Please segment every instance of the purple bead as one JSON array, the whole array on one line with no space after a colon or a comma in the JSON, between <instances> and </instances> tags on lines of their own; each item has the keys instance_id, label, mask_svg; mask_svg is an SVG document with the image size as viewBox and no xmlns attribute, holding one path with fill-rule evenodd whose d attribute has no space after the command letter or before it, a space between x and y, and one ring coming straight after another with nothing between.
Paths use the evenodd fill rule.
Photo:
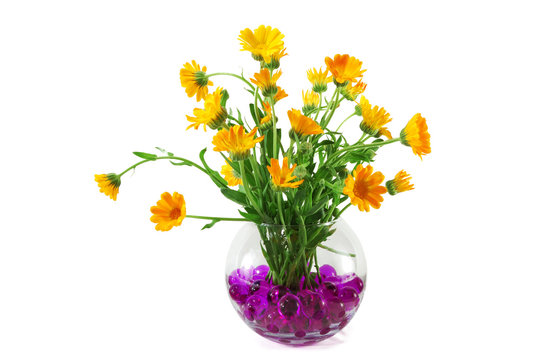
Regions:
<instances>
[{"instance_id":1,"label":"purple bead","mask_svg":"<svg viewBox=\"0 0 541 360\"><path fill-rule=\"evenodd\" d=\"M248 320L261 319L264 315L268 307L268 303L266 299L260 296L256 295L251 295L253 296L248 297L244 306L244 315Z\"/></svg>"},{"instance_id":2,"label":"purple bead","mask_svg":"<svg viewBox=\"0 0 541 360\"><path fill-rule=\"evenodd\" d=\"M327 265L327 264L320 267L319 270L321 277L325 280L326 278L336 276L337 274L336 270L330 265Z\"/></svg>"},{"instance_id":3,"label":"purple bead","mask_svg":"<svg viewBox=\"0 0 541 360\"><path fill-rule=\"evenodd\" d=\"M251 268L245 269L247 268L243 268L241 269L237 269L235 270L229 275L228 280L229 285L238 284L247 284L250 282L252 275L253 269Z\"/></svg>"},{"instance_id":4,"label":"purple bead","mask_svg":"<svg viewBox=\"0 0 541 360\"><path fill-rule=\"evenodd\" d=\"M356 290L356 291L359 295L362 291L364 287L363 281L359 278L359 277L355 276L354 277L347 281L343 283L343 286L347 286L351 287Z\"/></svg>"},{"instance_id":5,"label":"purple bead","mask_svg":"<svg viewBox=\"0 0 541 360\"><path fill-rule=\"evenodd\" d=\"M272 333L277 333L285 330L289 330L288 325L288 321L282 317L279 313L277 309L269 310L265 316L265 321L267 330Z\"/></svg>"},{"instance_id":6,"label":"purple bead","mask_svg":"<svg viewBox=\"0 0 541 360\"><path fill-rule=\"evenodd\" d=\"M359 297L357 291L353 288L349 286L344 286L346 287L339 289L338 299L344 304L346 311L349 311L355 308L359 303Z\"/></svg>"},{"instance_id":7,"label":"purple bead","mask_svg":"<svg viewBox=\"0 0 541 360\"><path fill-rule=\"evenodd\" d=\"M297 296L291 294L287 294L282 296L278 302L278 311L283 317L287 319L291 319L299 314L300 310L300 302Z\"/></svg>"},{"instance_id":8,"label":"purple bead","mask_svg":"<svg viewBox=\"0 0 541 360\"><path fill-rule=\"evenodd\" d=\"M243 284L232 284L229 289L229 293L232 299L238 303L243 304L248 296L249 292L248 286L247 286Z\"/></svg>"},{"instance_id":9,"label":"purple bead","mask_svg":"<svg viewBox=\"0 0 541 360\"><path fill-rule=\"evenodd\" d=\"M291 319L290 324L291 327L294 332L294 335L299 338L306 336L306 332L309 330L310 326L310 320L305 316L302 313L297 316Z\"/></svg>"},{"instance_id":10,"label":"purple bead","mask_svg":"<svg viewBox=\"0 0 541 360\"><path fill-rule=\"evenodd\" d=\"M321 294L312 291L306 290L301 290L297 295L301 303L301 309L304 314L309 318L317 319L321 319L325 314L326 309L324 305L324 300Z\"/></svg>"},{"instance_id":11,"label":"purple bead","mask_svg":"<svg viewBox=\"0 0 541 360\"><path fill-rule=\"evenodd\" d=\"M338 296L338 290L337 286L333 283L331 282L325 281L319 289L318 289L325 299L330 299L334 298Z\"/></svg>"},{"instance_id":12,"label":"purple bead","mask_svg":"<svg viewBox=\"0 0 541 360\"><path fill-rule=\"evenodd\" d=\"M267 300L272 304L277 304L280 299L281 298L285 295L291 292L284 286L280 285L276 285L269 289L268 296Z\"/></svg>"},{"instance_id":13,"label":"purple bead","mask_svg":"<svg viewBox=\"0 0 541 360\"><path fill-rule=\"evenodd\" d=\"M257 280L251 284L250 289L250 294L253 295L267 296L267 294L271 286L264 280Z\"/></svg>"},{"instance_id":14,"label":"purple bead","mask_svg":"<svg viewBox=\"0 0 541 360\"><path fill-rule=\"evenodd\" d=\"M270 269L269 268L267 265L260 265L254 269L252 277L253 280L261 280L265 279Z\"/></svg>"},{"instance_id":15,"label":"purple bead","mask_svg":"<svg viewBox=\"0 0 541 360\"><path fill-rule=\"evenodd\" d=\"M333 323L338 323L345 319L345 315L346 313L344 304L339 300L336 298L334 298L327 301L327 306L330 318Z\"/></svg>"}]
</instances>

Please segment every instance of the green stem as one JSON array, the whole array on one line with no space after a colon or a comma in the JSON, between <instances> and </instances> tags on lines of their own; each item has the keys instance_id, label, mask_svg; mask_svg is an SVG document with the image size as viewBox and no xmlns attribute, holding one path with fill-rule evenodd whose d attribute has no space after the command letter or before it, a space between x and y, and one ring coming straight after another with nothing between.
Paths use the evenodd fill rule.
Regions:
<instances>
[{"instance_id":1,"label":"green stem","mask_svg":"<svg viewBox=\"0 0 541 360\"><path fill-rule=\"evenodd\" d=\"M209 175L206 169L205 169L196 163L184 158L172 156L164 156L162 157L158 157L155 159L149 159L141 161L131 166L121 173L118 175L120 176L124 175L128 171L133 169L142 164L150 161L161 160L165 159L182 161L186 163L186 165L193 166L197 168L202 171L208 175Z\"/></svg>"},{"instance_id":2,"label":"green stem","mask_svg":"<svg viewBox=\"0 0 541 360\"><path fill-rule=\"evenodd\" d=\"M350 206L353 204L350 203L348 204L341 210L340 210L336 216L336 218L339 218L344 211Z\"/></svg>"},{"instance_id":3,"label":"green stem","mask_svg":"<svg viewBox=\"0 0 541 360\"><path fill-rule=\"evenodd\" d=\"M207 216L191 215L186 215L187 218L201 219L205 220L209 220L228 221L251 221L244 218L238 218L218 217Z\"/></svg>"},{"instance_id":4,"label":"green stem","mask_svg":"<svg viewBox=\"0 0 541 360\"><path fill-rule=\"evenodd\" d=\"M209 78L213 76L220 75L231 76L239 79L244 82L249 86L252 91L255 89L253 85L243 77L236 74L224 72L217 72L219 73L208 74L207 77L209 77Z\"/></svg>"},{"instance_id":5,"label":"green stem","mask_svg":"<svg viewBox=\"0 0 541 360\"><path fill-rule=\"evenodd\" d=\"M341 255L352 257L356 257L356 254L343 252L338 250L336 250L321 244L319 244L318 247L322 248L330 252Z\"/></svg>"},{"instance_id":6,"label":"green stem","mask_svg":"<svg viewBox=\"0 0 541 360\"><path fill-rule=\"evenodd\" d=\"M356 114L357 113L354 113L352 114L342 121L338 127L337 126L336 132L338 132L342 125L348 120Z\"/></svg>"},{"instance_id":7,"label":"green stem","mask_svg":"<svg viewBox=\"0 0 541 360\"><path fill-rule=\"evenodd\" d=\"M243 184L243 186L246 192L248 199L254 208L258 213L261 217L263 220L265 217L262 212L251 191L249 182L247 180L244 163L245 160L244 160L239 161L239 162Z\"/></svg>"},{"instance_id":8,"label":"green stem","mask_svg":"<svg viewBox=\"0 0 541 360\"><path fill-rule=\"evenodd\" d=\"M396 138L395 138L388 140L369 144L353 145L345 147L339 150L332 155L327 161L327 163L336 158L341 153L346 152L351 150L366 149L364 148L378 147L400 141L400 137Z\"/></svg>"}]
</instances>

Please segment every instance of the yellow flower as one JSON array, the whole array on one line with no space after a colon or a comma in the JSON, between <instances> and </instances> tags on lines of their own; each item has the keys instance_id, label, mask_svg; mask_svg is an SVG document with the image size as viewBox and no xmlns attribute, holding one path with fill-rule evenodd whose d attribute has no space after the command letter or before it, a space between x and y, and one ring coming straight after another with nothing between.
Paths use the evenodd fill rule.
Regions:
<instances>
[{"instance_id":1,"label":"yellow flower","mask_svg":"<svg viewBox=\"0 0 541 360\"><path fill-rule=\"evenodd\" d=\"M359 95L363 93L366 89L367 84L363 83L362 81L358 81L355 85L352 85L352 83L348 82L346 86L340 88L340 90L342 94L346 99L351 101L355 101L358 96Z\"/></svg>"},{"instance_id":2,"label":"yellow flower","mask_svg":"<svg viewBox=\"0 0 541 360\"><path fill-rule=\"evenodd\" d=\"M251 51L253 58L259 61L263 60L267 63L271 63L271 56L280 52L284 48L284 43L282 40L284 36L278 29L274 29L269 26L260 25L255 31L247 28L241 31L239 37L240 43L242 47L240 51Z\"/></svg>"},{"instance_id":3,"label":"yellow flower","mask_svg":"<svg viewBox=\"0 0 541 360\"><path fill-rule=\"evenodd\" d=\"M303 113L307 113L315 109L319 106L320 98L318 94L312 90L305 93L303 89L302 93L303 103L304 105L302 109Z\"/></svg>"},{"instance_id":4,"label":"yellow flower","mask_svg":"<svg viewBox=\"0 0 541 360\"><path fill-rule=\"evenodd\" d=\"M272 117L272 109L271 105L267 102L263 103L264 110L266 115L262 118L261 117L259 127L260 131L264 131L268 129L273 126Z\"/></svg>"},{"instance_id":5,"label":"yellow flower","mask_svg":"<svg viewBox=\"0 0 541 360\"><path fill-rule=\"evenodd\" d=\"M222 166L221 170L221 174L223 174L225 179L227 182L229 186L233 186L242 185L242 179L240 174L235 171L231 165L227 162Z\"/></svg>"},{"instance_id":6,"label":"yellow flower","mask_svg":"<svg viewBox=\"0 0 541 360\"><path fill-rule=\"evenodd\" d=\"M379 129L377 135L376 133L375 137L379 137L384 136L388 138L389 140L392 139L392 136L390 132L387 127L383 127Z\"/></svg>"},{"instance_id":7,"label":"yellow flower","mask_svg":"<svg viewBox=\"0 0 541 360\"><path fill-rule=\"evenodd\" d=\"M227 111L221 104L223 92L222 88L218 87L215 92L206 96L204 103L204 109L195 108L193 112L195 117L186 116L188 121L193 123L188 126L186 130L193 128L198 129L201 124L206 132L207 125L214 130L223 126L227 117Z\"/></svg>"},{"instance_id":8,"label":"yellow flower","mask_svg":"<svg viewBox=\"0 0 541 360\"><path fill-rule=\"evenodd\" d=\"M309 80L313 87L313 91L317 93L324 93L327 89L327 84L332 81L332 77L328 76L329 70L327 69L323 72L320 67L319 71L315 68L308 70L307 73L308 80Z\"/></svg>"},{"instance_id":9,"label":"yellow flower","mask_svg":"<svg viewBox=\"0 0 541 360\"><path fill-rule=\"evenodd\" d=\"M312 119L304 115L298 110L293 109L288 111L288 116L292 127L291 131L299 137L301 137L309 135L322 134L323 132L322 128Z\"/></svg>"},{"instance_id":10,"label":"yellow flower","mask_svg":"<svg viewBox=\"0 0 541 360\"><path fill-rule=\"evenodd\" d=\"M97 182L101 192L108 196L113 200L116 201L118 192L119 192L119 188L121 184L120 176L113 173L107 174L100 174L102 175L95 174L95 181Z\"/></svg>"},{"instance_id":11,"label":"yellow flower","mask_svg":"<svg viewBox=\"0 0 541 360\"><path fill-rule=\"evenodd\" d=\"M254 139L254 136L259 128L255 127L250 132L246 134L243 126L239 125L235 125L227 129L220 130L214 137L212 142L215 146L213 151L228 151L232 160L235 161L243 160L249 157L251 149L255 147L256 143L263 141L264 136L259 137Z\"/></svg>"},{"instance_id":12,"label":"yellow flower","mask_svg":"<svg viewBox=\"0 0 541 360\"><path fill-rule=\"evenodd\" d=\"M363 95L359 103L363 119L360 125L361 130L367 134L373 136L377 136L381 128L392 120L389 113L382 107L380 108L377 106L372 107L366 98Z\"/></svg>"},{"instance_id":13,"label":"yellow flower","mask_svg":"<svg viewBox=\"0 0 541 360\"><path fill-rule=\"evenodd\" d=\"M278 86L277 88L277 92L274 96L273 98L274 102L275 103L284 98L288 96L288 95L282 88Z\"/></svg>"},{"instance_id":14,"label":"yellow flower","mask_svg":"<svg viewBox=\"0 0 541 360\"><path fill-rule=\"evenodd\" d=\"M268 97L273 97L277 94L278 90L276 83L282 73L281 70L271 76L268 69L264 68L258 73L254 74L255 79L250 79L252 83L259 87L262 91L263 96Z\"/></svg>"},{"instance_id":15,"label":"yellow flower","mask_svg":"<svg viewBox=\"0 0 541 360\"><path fill-rule=\"evenodd\" d=\"M282 166L281 168L277 159L271 159L271 165L267 167L272 179L272 181L276 189L279 190L286 188L297 188L304 180L293 182L292 181L298 177L292 175L297 165L295 164L289 169L288 158L284 156Z\"/></svg>"},{"instance_id":16,"label":"yellow flower","mask_svg":"<svg viewBox=\"0 0 541 360\"><path fill-rule=\"evenodd\" d=\"M426 123L426 119L422 117L420 113L417 113L407 124L405 128L401 131L400 138L401 143L412 148L414 154L419 156L422 160L422 155L426 155L431 152L430 141L430 135L427 130L428 128Z\"/></svg>"},{"instance_id":17,"label":"yellow flower","mask_svg":"<svg viewBox=\"0 0 541 360\"><path fill-rule=\"evenodd\" d=\"M181 84L186 90L187 95L190 97L196 96L197 101L199 101L207 95L208 91L208 87L213 85L206 74L207 69L205 65L201 70L199 65L193 59L191 64L187 62L180 71L180 78Z\"/></svg>"},{"instance_id":18,"label":"yellow flower","mask_svg":"<svg viewBox=\"0 0 541 360\"><path fill-rule=\"evenodd\" d=\"M362 62L355 58L346 54L344 55L336 54L332 60L329 56L325 58L325 62L328 70L332 73L334 82L338 86L343 86L347 84L347 82L354 82L358 78L362 77L365 70L361 70Z\"/></svg>"},{"instance_id":19,"label":"yellow flower","mask_svg":"<svg viewBox=\"0 0 541 360\"><path fill-rule=\"evenodd\" d=\"M271 55L271 60L269 63L263 62L263 67L264 67L270 70L274 70L279 68L280 66L280 62L281 58L289 54L285 53L285 49L284 49L279 52L275 53Z\"/></svg>"},{"instance_id":20,"label":"yellow flower","mask_svg":"<svg viewBox=\"0 0 541 360\"><path fill-rule=\"evenodd\" d=\"M161 196L161 200L157 201L157 206L152 206L150 210L153 214L150 219L152 223L156 223L155 229L158 231L169 231L175 226L180 226L183 220L186 216L186 210L185 201L183 195L176 192L172 195L168 192L164 192Z\"/></svg>"},{"instance_id":21,"label":"yellow flower","mask_svg":"<svg viewBox=\"0 0 541 360\"><path fill-rule=\"evenodd\" d=\"M353 172L353 176L349 174L345 181L345 186L343 190L344 194L349 196L352 204L358 206L359 210L369 212L371 207L377 209L379 209L383 200L382 194L386 193L386 189L384 186L380 186L384 179L383 173L379 172L372 174L373 170L372 165L367 165L366 169L363 165L358 165L356 169Z\"/></svg>"},{"instance_id":22,"label":"yellow flower","mask_svg":"<svg viewBox=\"0 0 541 360\"><path fill-rule=\"evenodd\" d=\"M414 185L410 184L411 176L403 170L396 174L395 178L386 182L386 187L390 195L395 195L402 192L412 190L414 189Z\"/></svg>"}]
</instances>

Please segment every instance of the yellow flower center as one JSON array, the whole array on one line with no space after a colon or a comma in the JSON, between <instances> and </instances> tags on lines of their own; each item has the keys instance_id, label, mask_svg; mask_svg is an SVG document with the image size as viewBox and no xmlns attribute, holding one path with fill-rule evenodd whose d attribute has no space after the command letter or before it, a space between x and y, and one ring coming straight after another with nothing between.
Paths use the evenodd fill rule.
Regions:
<instances>
[{"instance_id":1,"label":"yellow flower center","mask_svg":"<svg viewBox=\"0 0 541 360\"><path fill-rule=\"evenodd\" d=\"M170 213L170 217L172 220L176 220L180 217L181 213L181 210L178 208L173 208Z\"/></svg>"}]
</instances>

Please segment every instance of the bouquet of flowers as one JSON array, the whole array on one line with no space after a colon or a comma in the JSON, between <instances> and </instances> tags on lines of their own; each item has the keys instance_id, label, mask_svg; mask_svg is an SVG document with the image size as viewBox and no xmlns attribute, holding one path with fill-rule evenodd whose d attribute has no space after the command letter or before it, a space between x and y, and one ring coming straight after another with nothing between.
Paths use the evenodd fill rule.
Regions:
<instances>
[{"instance_id":1,"label":"bouquet of flowers","mask_svg":"<svg viewBox=\"0 0 541 360\"><path fill-rule=\"evenodd\" d=\"M203 229L209 228L222 221L246 221L258 224L272 224L286 226L288 231L260 231L262 253L266 261L265 279L269 284L283 286L292 291L318 288L322 275L318 263L316 248L339 252L324 244L333 231L332 226L312 228L308 225L330 223L337 219L352 205L365 212L380 208L384 194L394 195L414 188L409 174L402 170L385 183L385 176L371 166L378 149L399 142L420 157L430 153L430 137L425 119L418 112L405 125L397 136L393 136L388 126L392 119L384 108L370 103L364 95L367 85L363 81L363 63L353 56L341 54L325 58L325 67L308 69L307 76L312 88L302 92L302 106L290 109L279 117L281 100L288 96L280 82L282 58L287 55L283 40L284 35L277 29L262 25L255 30L245 29L240 32L241 50L249 52L256 66L253 75L247 78L240 74L221 72L210 73L196 61L186 63L180 71L180 83L188 95L203 103L187 116L188 131L211 131L213 151L224 159L220 173L206 162L207 148L200 152L198 161L190 160L159 148L159 153L133 152L141 160L120 173L95 175L101 192L116 201L123 174L143 164L166 159L173 165L191 167L206 174L226 198L240 205L239 217L198 216L188 214L183 194L164 192L156 205L151 207L151 219L158 231L168 231L182 223L185 218L209 220ZM222 75L237 78L253 100L245 109L230 109L227 105L229 94L227 90L214 84ZM362 131L359 138L349 140L341 130L346 121L356 121ZM338 107L351 107L350 116L336 120L335 114ZM280 125L291 125L285 132Z\"/></svg>"}]
</instances>

